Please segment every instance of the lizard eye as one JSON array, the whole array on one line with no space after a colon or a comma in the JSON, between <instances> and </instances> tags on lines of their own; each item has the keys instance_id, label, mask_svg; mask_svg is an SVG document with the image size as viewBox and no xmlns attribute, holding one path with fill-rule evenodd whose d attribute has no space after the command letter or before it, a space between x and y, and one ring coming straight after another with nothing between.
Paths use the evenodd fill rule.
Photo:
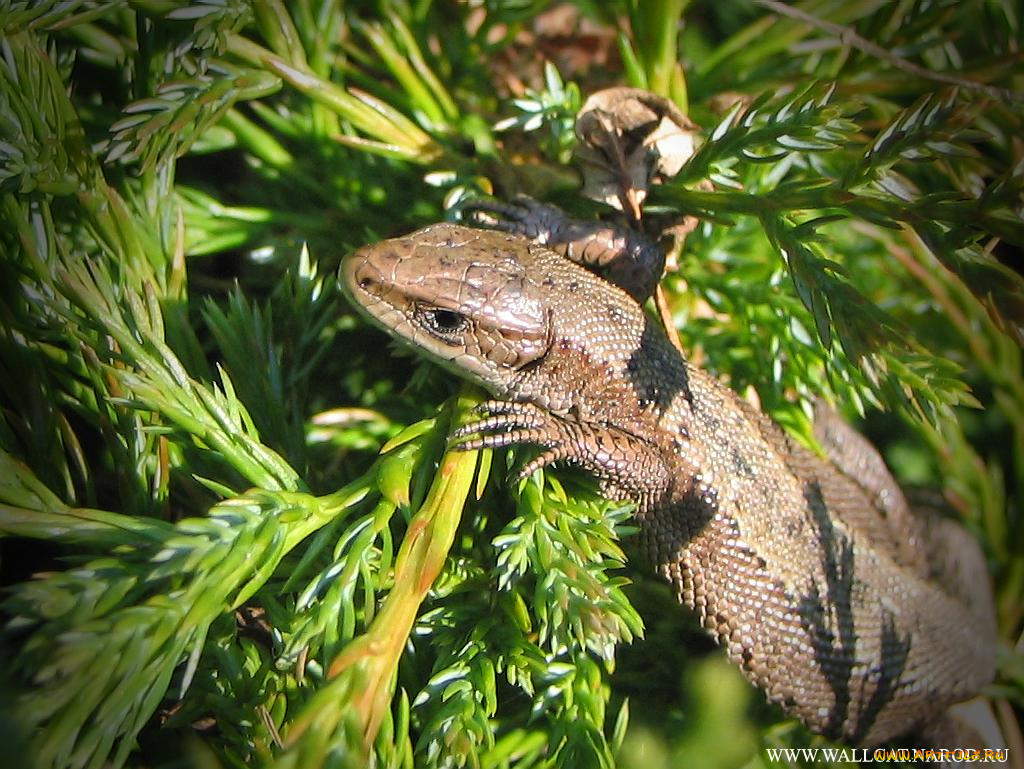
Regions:
<instances>
[{"instance_id":1,"label":"lizard eye","mask_svg":"<svg viewBox=\"0 0 1024 769\"><path fill-rule=\"evenodd\" d=\"M416 315L424 329L429 333L447 343L459 343L461 334L468 330L470 326L470 320L464 315L454 311L433 307L423 307L416 310Z\"/></svg>"}]
</instances>

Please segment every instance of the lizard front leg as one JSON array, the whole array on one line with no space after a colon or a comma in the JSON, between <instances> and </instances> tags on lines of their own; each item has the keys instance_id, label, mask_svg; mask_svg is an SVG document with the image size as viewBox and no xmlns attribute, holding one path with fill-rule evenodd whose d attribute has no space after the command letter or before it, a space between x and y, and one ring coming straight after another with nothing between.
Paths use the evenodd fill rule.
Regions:
<instances>
[{"instance_id":1,"label":"lizard front leg","mask_svg":"<svg viewBox=\"0 0 1024 769\"><path fill-rule=\"evenodd\" d=\"M517 474L521 479L554 462L566 462L577 465L596 476L609 496L635 500L643 505L656 502L674 493L686 477L667 465L659 447L620 428L611 425L588 423L556 415L529 402L489 400L478 405L475 411L488 415L460 427L451 434L452 445L460 449L469 450L527 444L542 446L544 451L523 466Z\"/></svg>"}]
</instances>

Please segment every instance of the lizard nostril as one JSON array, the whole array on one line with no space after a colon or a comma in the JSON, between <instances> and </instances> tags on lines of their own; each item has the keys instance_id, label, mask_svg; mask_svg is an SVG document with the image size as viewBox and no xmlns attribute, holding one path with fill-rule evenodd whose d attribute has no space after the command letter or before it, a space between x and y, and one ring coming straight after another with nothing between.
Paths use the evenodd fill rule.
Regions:
<instances>
[{"instance_id":1,"label":"lizard nostril","mask_svg":"<svg viewBox=\"0 0 1024 769\"><path fill-rule=\"evenodd\" d=\"M341 281L350 293L356 291L363 293L375 294L379 289L381 278L379 272L370 262L362 251L358 251L345 259L342 263L340 273Z\"/></svg>"}]
</instances>

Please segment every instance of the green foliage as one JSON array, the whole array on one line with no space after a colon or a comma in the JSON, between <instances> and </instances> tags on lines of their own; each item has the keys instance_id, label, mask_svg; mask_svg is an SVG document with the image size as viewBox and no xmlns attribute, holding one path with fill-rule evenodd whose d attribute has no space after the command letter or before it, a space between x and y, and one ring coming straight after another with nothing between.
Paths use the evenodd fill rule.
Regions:
<instances>
[{"instance_id":1,"label":"green foliage","mask_svg":"<svg viewBox=\"0 0 1024 769\"><path fill-rule=\"evenodd\" d=\"M795 291L811 318L789 306L777 315L788 322L770 336L772 354L804 337L796 328L814 327L822 346L807 353L829 366L842 354L869 380L844 394L851 400L878 402L878 391L890 406L912 409L924 419L934 421L959 402L975 404L952 362L927 353L904 328L866 299L851 280L850 270L826 255L832 245L824 231L854 217L885 228L914 230L948 267L969 262L972 268L956 270L970 288L997 307L996 318L1017 318L1022 294L1019 276L974 245L987 231L1018 242L1012 226L990 226L989 217L1013 221L1010 198L1004 196L1005 177L995 181L998 192L972 199L958 193L920 195L908 178L891 170L896 158L971 157L961 138L931 129L941 119L953 120L952 94L926 96L891 120L873 140L866 142L860 126L844 114L857 105L834 105L835 87L812 86L774 100L765 95L746 106L738 102L717 125L685 170L683 178L661 196L702 219L733 222L736 214L756 217L770 244L784 257ZM682 186L707 177L724 189L708 192ZM853 386L846 368L840 368L841 381ZM941 197L949 202L940 209L931 204ZM842 352L831 348L837 340Z\"/></svg>"},{"instance_id":2,"label":"green foliage","mask_svg":"<svg viewBox=\"0 0 1024 769\"><path fill-rule=\"evenodd\" d=\"M515 99L514 104L520 114L498 122L495 126L496 132L515 128L528 133L544 127L549 135L540 141L540 145L546 156L563 163L568 163L575 143L574 130L575 117L582 105L579 89L575 83L564 83L556 68L547 61L544 68L544 90L539 92L527 90L527 98Z\"/></svg>"},{"instance_id":3,"label":"green foliage","mask_svg":"<svg viewBox=\"0 0 1024 769\"><path fill-rule=\"evenodd\" d=\"M763 748L824 745L762 702L654 586L626 580L630 509L600 499L588 482L562 470L511 483L517 455L446 453L445 438L480 395L467 390L453 397L447 376L381 351L382 338L355 320L332 279L340 257L356 246L442 218L444 204L481 191L574 197L572 114L596 82L641 85L671 96L704 126L703 144L674 181L655 190L648 210L660 219L699 218L665 287L688 354L725 377L798 435L807 435L809 404L822 395L854 415L882 406L903 419L871 421L904 478L941 488L987 547L1004 639L1015 645L1024 626L1024 530L1019 515L1024 463L1023 289L1008 248L1022 245L1019 80L1020 19L1007 2L726 4L649 1L578 5L618 45L624 71L560 70L535 52L556 50L537 21L546 4L393 2L0 2L0 495L5 700L0 728L36 767L213 765L551 767L656 765L767 766ZM1019 655L1002 654L999 692L1018 705L1024 701ZM646 667L622 659L627 643L653 649Z\"/></svg>"}]
</instances>

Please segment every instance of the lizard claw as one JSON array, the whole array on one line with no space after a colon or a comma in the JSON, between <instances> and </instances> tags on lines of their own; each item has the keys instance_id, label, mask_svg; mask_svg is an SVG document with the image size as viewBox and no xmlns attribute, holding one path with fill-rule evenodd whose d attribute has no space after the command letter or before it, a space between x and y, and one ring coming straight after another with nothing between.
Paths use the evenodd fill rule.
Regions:
<instances>
[{"instance_id":1,"label":"lizard claw","mask_svg":"<svg viewBox=\"0 0 1024 769\"><path fill-rule=\"evenodd\" d=\"M527 415L531 414L543 418L547 417L549 413L534 404L529 402L489 399L478 404L473 410L479 413L485 413L491 415Z\"/></svg>"},{"instance_id":2,"label":"lizard claw","mask_svg":"<svg viewBox=\"0 0 1024 769\"><path fill-rule=\"evenodd\" d=\"M475 412L489 415L462 425L451 433L448 445L458 450L475 450L485 448L499 448L522 444L534 444L546 447L542 453L525 464L514 476L520 481L553 462L569 457L572 453L567 431L558 420L532 403L490 400L473 407Z\"/></svg>"},{"instance_id":3,"label":"lizard claw","mask_svg":"<svg viewBox=\"0 0 1024 769\"><path fill-rule=\"evenodd\" d=\"M570 453L565 446L560 446L548 449L522 466L515 475L516 480L519 481L526 479L538 470L552 463L568 458Z\"/></svg>"},{"instance_id":4,"label":"lizard claw","mask_svg":"<svg viewBox=\"0 0 1024 769\"><path fill-rule=\"evenodd\" d=\"M552 434L549 415L533 404L517 402L490 400L475 406L474 411L490 415L465 424L453 431L450 436L450 445L460 450L473 450L483 448L498 448L523 443L532 443L545 445L550 441Z\"/></svg>"},{"instance_id":5,"label":"lizard claw","mask_svg":"<svg viewBox=\"0 0 1024 769\"><path fill-rule=\"evenodd\" d=\"M560 222L565 219L565 214L553 206L541 203L525 195L518 195L513 202L506 202L494 199L486 198L471 201L463 205L463 211L469 215L469 221L475 225L513 234L522 235L541 244L549 244Z\"/></svg>"}]
</instances>

